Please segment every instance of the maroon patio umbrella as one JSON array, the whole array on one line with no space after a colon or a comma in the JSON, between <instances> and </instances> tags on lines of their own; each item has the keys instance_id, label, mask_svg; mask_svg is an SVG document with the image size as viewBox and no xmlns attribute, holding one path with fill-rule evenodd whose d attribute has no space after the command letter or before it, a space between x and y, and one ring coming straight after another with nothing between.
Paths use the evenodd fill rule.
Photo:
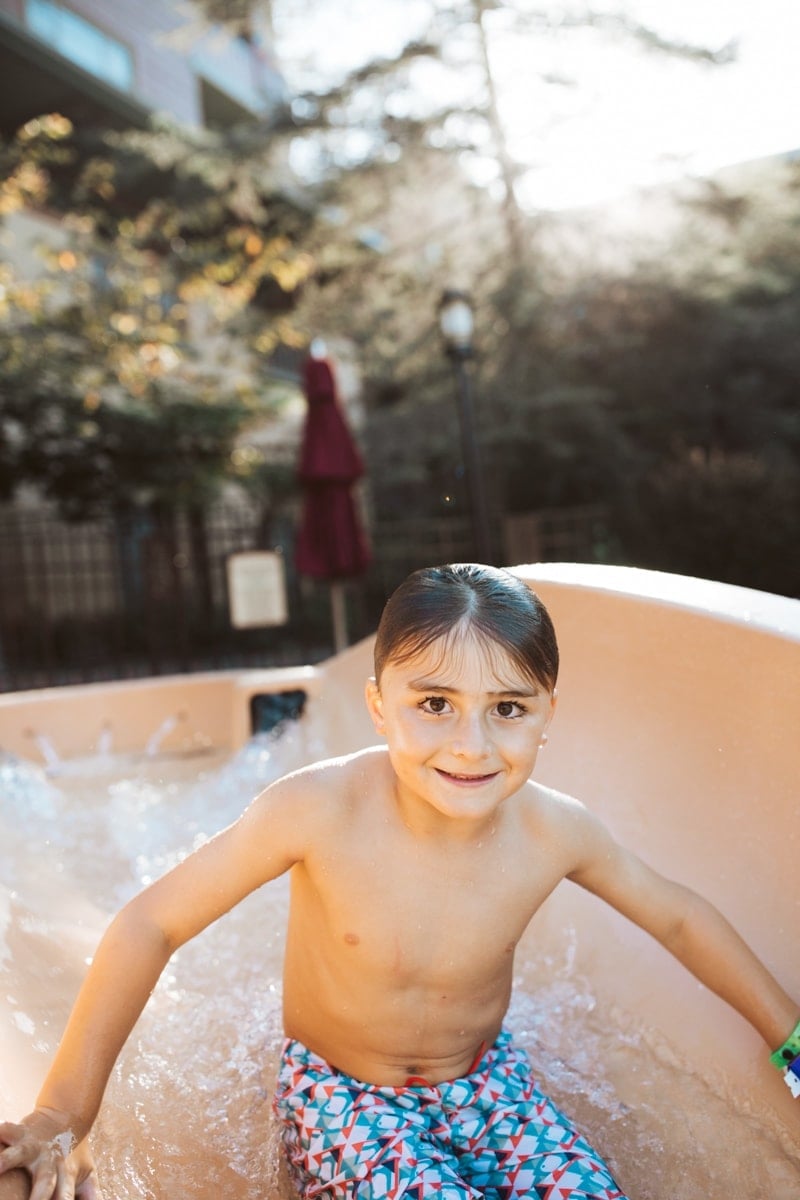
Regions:
<instances>
[{"instance_id":1,"label":"maroon patio umbrella","mask_svg":"<svg viewBox=\"0 0 800 1200\"><path fill-rule=\"evenodd\" d=\"M333 370L327 358L311 355L304 365L304 390L308 405L297 474L303 487L303 506L295 553L296 567L301 574L330 583L335 648L338 653L347 643L343 582L364 572L371 561L370 551L356 508L352 492L353 484L365 473L362 458L345 422L338 400Z\"/></svg>"}]
</instances>

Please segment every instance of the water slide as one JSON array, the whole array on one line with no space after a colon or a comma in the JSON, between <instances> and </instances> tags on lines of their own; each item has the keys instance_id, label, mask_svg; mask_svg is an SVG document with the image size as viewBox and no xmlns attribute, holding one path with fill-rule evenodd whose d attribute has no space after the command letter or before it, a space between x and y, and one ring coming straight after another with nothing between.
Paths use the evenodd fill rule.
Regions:
<instances>
[{"instance_id":1,"label":"water slide","mask_svg":"<svg viewBox=\"0 0 800 1200\"><path fill-rule=\"evenodd\" d=\"M654 867L702 892L724 911L792 994L800 998L798 851L800 717L800 602L716 583L625 568L548 563L514 568L542 597L554 618L562 654L558 712L536 770L541 781L578 795ZM370 639L318 666L63 688L0 696L0 770L4 796L0 821L0 1113L11 1116L30 1107L86 962L107 919L127 894L228 818L271 776L323 755L350 751L375 741L361 698L371 659ZM645 935L581 890L565 882L546 903L520 945L510 1022L528 1049L543 1084L605 1154L632 1200L796 1200L800 1193L800 1102L793 1101L755 1032ZM171 1196L290 1197L267 1104L279 1039L281 935L286 896L279 889L268 901L251 901L181 952L138 1025L110 1085L95 1137L103 1179L115 1200ZM309 695L303 716L281 735L250 736L252 697L297 688ZM0 1180L0 1200L25 1197L24 1181Z\"/></svg>"}]
</instances>

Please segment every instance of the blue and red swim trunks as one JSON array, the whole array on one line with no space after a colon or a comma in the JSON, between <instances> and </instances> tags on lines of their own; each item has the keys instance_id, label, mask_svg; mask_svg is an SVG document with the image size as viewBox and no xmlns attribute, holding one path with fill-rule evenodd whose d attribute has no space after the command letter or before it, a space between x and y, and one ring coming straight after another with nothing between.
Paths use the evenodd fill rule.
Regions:
<instances>
[{"instance_id":1,"label":"blue and red swim trunks","mask_svg":"<svg viewBox=\"0 0 800 1200\"><path fill-rule=\"evenodd\" d=\"M553 1103L536 1088L527 1054L513 1045L510 1031L504 1030L466 1076L434 1086L416 1077L401 1088L366 1084L339 1072L297 1040L285 1040L274 1102L294 1183L302 1197L329 1200L397 1200L423 1200L435 1196L445 1200L514 1200L527 1196L539 1200L626 1200L605 1164Z\"/></svg>"}]
</instances>

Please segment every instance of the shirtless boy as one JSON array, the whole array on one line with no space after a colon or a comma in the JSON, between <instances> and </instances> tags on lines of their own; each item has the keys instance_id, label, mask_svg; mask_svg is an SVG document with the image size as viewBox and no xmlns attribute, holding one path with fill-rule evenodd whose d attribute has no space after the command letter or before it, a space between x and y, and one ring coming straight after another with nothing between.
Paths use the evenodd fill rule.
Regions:
<instances>
[{"instance_id":1,"label":"shirtless boy","mask_svg":"<svg viewBox=\"0 0 800 1200\"><path fill-rule=\"evenodd\" d=\"M558 651L549 615L528 587L506 571L463 564L417 571L389 599L380 624L365 701L384 745L302 769L270 785L235 822L128 904L114 920L99 947L33 1114L0 1127L0 1171L23 1166L33 1179L32 1200L95 1200L101 1195L86 1141L117 1056L171 954L256 888L290 870L291 894L284 976L285 1041L274 1100L293 1177L302 1196L492 1198L549 1196L623 1200L605 1163L535 1085L527 1059L503 1024L510 996L515 946L534 912L564 877L590 890L653 935L699 979L737 1009L773 1047L798 1035L798 1008L717 910L692 891L659 875L615 840L580 802L530 781L555 705Z\"/></svg>"}]
</instances>

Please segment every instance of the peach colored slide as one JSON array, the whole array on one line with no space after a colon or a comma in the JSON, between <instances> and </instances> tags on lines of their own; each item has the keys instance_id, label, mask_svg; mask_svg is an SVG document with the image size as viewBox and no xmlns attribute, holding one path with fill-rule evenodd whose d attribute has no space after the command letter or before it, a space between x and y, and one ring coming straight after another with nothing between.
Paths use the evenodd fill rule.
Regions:
<instances>
[{"instance_id":1,"label":"peach colored slide","mask_svg":"<svg viewBox=\"0 0 800 1200\"><path fill-rule=\"evenodd\" d=\"M542 781L578 795L656 868L700 890L724 911L791 992L800 1000L799 765L800 749L800 602L705 581L631 569L573 564L542 564L513 568L542 596L555 621L562 657L558 712L536 771ZM361 697L372 654L370 639L319 666L54 689L0 697L0 964L0 1115L9 1117L30 1107L85 965L105 922L127 894L234 815L266 779L311 759L358 748L375 740ZM581 890L563 883L537 916L520 946L515 997L509 1016L544 1085L606 1155L633 1200L796 1200L800 1193L800 1101L793 1101L755 1033L648 938ZM147 1008L110 1084L94 1139L103 1182L114 1199L290 1197L268 1100L280 1037L280 971L285 894L280 883L266 889L178 954ZM283 738L248 741L251 696L296 688L308 692L307 712ZM0 1200L26 1197L25 1181L0 1180Z\"/></svg>"}]
</instances>

